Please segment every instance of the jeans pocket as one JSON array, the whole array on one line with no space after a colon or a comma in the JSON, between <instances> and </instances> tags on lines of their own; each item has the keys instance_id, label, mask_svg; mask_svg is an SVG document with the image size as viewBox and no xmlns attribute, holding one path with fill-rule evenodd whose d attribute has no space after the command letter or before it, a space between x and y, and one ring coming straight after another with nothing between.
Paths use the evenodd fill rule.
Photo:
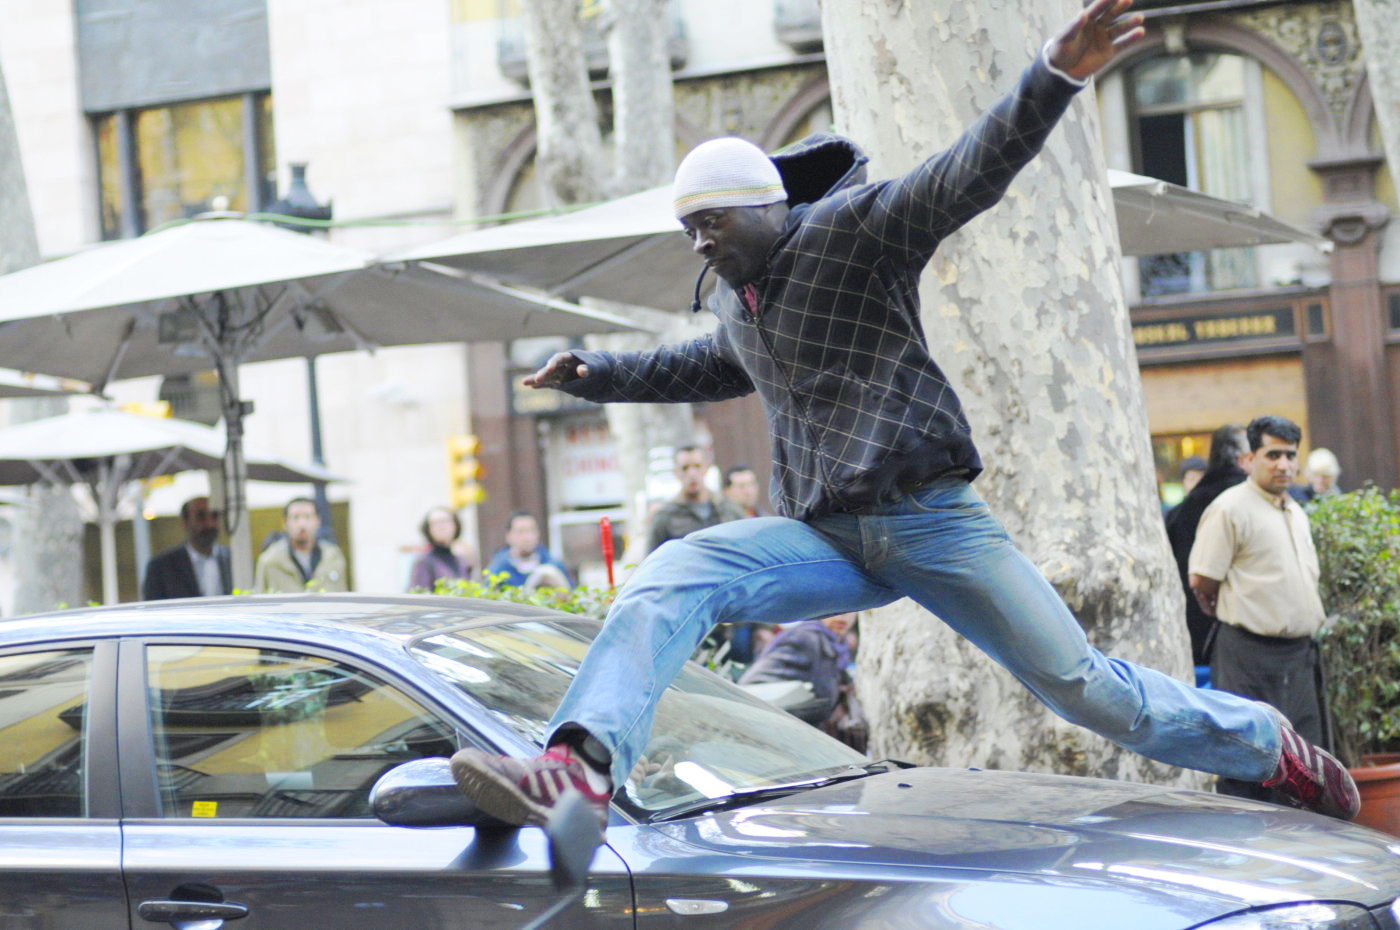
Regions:
<instances>
[{"instance_id":1,"label":"jeans pocket","mask_svg":"<svg viewBox=\"0 0 1400 930\"><path fill-rule=\"evenodd\" d=\"M953 515L985 512L987 506L978 493L963 478L950 478L937 481L906 496L903 500L910 510L917 513Z\"/></svg>"}]
</instances>

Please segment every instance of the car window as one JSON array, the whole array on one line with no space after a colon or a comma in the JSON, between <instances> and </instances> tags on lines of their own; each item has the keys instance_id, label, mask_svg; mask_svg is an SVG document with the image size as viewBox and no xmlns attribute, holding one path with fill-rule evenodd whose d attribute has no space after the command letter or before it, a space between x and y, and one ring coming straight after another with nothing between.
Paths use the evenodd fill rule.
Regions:
<instances>
[{"instance_id":1,"label":"car window","mask_svg":"<svg viewBox=\"0 0 1400 930\"><path fill-rule=\"evenodd\" d=\"M92 662L91 649L40 652L0 657L0 817L82 817L86 815L84 730Z\"/></svg>"},{"instance_id":2,"label":"car window","mask_svg":"<svg viewBox=\"0 0 1400 930\"><path fill-rule=\"evenodd\" d=\"M869 760L808 724L690 663L661 696L647 748L623 787L622 800L640 814L648 815L683 803L822 777ZM598 626L595 621L511 622L435 633L416 640L409 651L429 669L481 702L488 712L527 739L538 744L545 738L549 720L569 685Z\"/></svg>"},{"instance_id":3,"label":"car window","mask_svg":"<svg viewBox=\"0 0 1400 930\"><path fill-rule=\"evenodd\" d=\"M411 759L452 754L457 745L454 729L397 689L343 663L312 655L218 645L156 645L147 648L147 677L162 810L164 817L227 818L370 818L368 792L382 772Z\"/></svg>"}]
</instances>

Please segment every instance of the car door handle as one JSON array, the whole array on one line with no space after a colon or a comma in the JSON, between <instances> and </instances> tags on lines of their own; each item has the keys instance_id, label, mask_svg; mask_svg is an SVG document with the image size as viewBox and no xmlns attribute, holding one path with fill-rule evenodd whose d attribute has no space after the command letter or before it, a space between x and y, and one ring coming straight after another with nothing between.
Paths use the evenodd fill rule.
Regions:
<instances>
[{"instance_id":1,"label":"car door handle","mask_svg":"<svg viewBox=\"0 0 1400 930\"><path fill-rule=\"evenodd\" d=\"M138 905L137 912L140 917L148 921L171 923L177 921L216 920L234 920L248 916L249 908L241 904L180 900L146 900Z\"/></svg>"}]
</instances>

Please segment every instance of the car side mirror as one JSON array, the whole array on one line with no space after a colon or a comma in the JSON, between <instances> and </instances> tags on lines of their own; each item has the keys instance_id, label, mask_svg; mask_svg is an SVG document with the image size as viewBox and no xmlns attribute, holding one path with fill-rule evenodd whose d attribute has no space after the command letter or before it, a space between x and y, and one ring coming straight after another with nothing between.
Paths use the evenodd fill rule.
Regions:
<instances>
[{"instance_id":1,"label":"car side mirror","mask_svg":"<svg viewBox=\"0 0 1400 930\"><path fill-rule=\"evenodd\" d=\"M459 789L452 775L449 760L441 756L417 759L394 767L379 778L371 790L369 800L374 816L390 825L415 827L438 826L478 826L498 823L480 811Z\"/></svg>"},{"instance_id":2,"label":"car side mirror","mask_svg":"<svg viewBox=\"0 0 1400 930\"><path fill-rule=\"evenodd\" d=\"M589 870L597 850L605 839L596 813L577 791L570 790L560 798L550 813L546 826L552 881L558 893L581 892L586 887Z\"/></svg>"}]
</instances>

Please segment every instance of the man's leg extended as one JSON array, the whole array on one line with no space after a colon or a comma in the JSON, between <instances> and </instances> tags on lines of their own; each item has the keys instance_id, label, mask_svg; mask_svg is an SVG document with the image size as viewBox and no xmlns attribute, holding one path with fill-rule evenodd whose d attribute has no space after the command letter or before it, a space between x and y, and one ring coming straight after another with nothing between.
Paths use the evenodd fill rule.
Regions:
<instances>
[{"instance_id":1,"label":"man's leg extended","mask_svg":"<svg viewBox=\"0 0 1400 930\"><path fill-rule=\"evenodd\" d=\"M801 522L777 517L745 519L717 525L663 545L646 559L620 592L552 721L544 775L528 768L532 761L504 760L467 749L454 758L454 769L464 790L493 815L517 822L538 822L561 784L570 782L581 789L579 764L605 770L613 786L622 784L647 744L656 703L702 638L716 623L749 620L783 622L824 617L890 602L897 594L854 564L832 539Z\"/></svg>"},{"instance_id":2,"label":"man's leg extended","mask_svg":"<svg viewBox=\"0 0 1400 930\"><path fill-rule=\"evenodd\" d=\"M1043 702L1065 718L1154 760L1256 783L1281 778L1280 764L1328 769L1319 780L1345 778L1307 748L1302 759L1290 758L1281 719L1273 709L1234 695L1195 688L1152 669L1109 658L1090 646L1078 622L1039 571L1015 548L974 490L964 483L942 483L910 496L875 518L867 533L887 536L888 554L881 564L866 567L929 609L1010 671ZM1303 800L1311 807L1341 817L1352 807L1351 788L1339 783Z\"/></svg>"}]
</instances>

